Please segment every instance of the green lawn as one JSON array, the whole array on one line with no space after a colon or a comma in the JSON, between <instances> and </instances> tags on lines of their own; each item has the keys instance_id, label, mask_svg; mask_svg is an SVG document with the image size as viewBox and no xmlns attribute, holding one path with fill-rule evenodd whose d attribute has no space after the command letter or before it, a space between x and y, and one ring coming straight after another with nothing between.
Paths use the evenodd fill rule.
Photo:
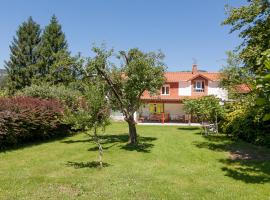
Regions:
<instances>
[{"instance_id":1,"label":"green lawn","mask_svg":"<svg viewBox=\"0 0 270 200\"><path fill-rule=\"evenodd\" d=\"M104 158L106 165L103 169L96 168L94 161L99 157L94 144L90 143L88 137L84 134L80 134L60 140L29 146L15 150L0 153L0 199L85 199L89 200L96 199L175 199L266 199L270 200L270 150L256 147L243 143L233 143L223 137L211 136L207 138L200 135L200 130L194 127L160 126L138 126L141 144L138 148L127 146L127 127L125 123L115 123L108 128L103 136ZM230 151L236 152L234 156L241 155L245 157L250 157L255 160L230 160Z\"/></svg>"}]
</instances>

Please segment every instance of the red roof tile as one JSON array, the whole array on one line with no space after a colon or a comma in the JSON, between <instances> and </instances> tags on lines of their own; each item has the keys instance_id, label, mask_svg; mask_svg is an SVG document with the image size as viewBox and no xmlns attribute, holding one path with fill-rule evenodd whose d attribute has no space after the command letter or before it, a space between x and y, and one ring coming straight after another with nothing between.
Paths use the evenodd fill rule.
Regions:
<instances>
[{"instance_id":1,"label":"red roof tile","mask_svg":"<svg viewBox=\"0 0 270 200\"><path fill-rule=\"evenodd\" d=\"M216 72L200 72L193 74L190 72L166 72L165 75L167 82L172 82L187 81L192 80L192 79L197 77L201 75L206 78L210 80L215 81L220 79L220 73Z\"/></svg>"},{"instance_id":2,"label":"red roof tile","mask_svg":"<svg viewBox=\"0 0 270 200\"><path fill-rule=\"evenodd\" d=\"M238 84L240 85L236 85L235 88L236 92L240 93L244 94L242 93L247 93L251 92L251 87L249 85L245 84Z\"/></svg>"}]
</instances>

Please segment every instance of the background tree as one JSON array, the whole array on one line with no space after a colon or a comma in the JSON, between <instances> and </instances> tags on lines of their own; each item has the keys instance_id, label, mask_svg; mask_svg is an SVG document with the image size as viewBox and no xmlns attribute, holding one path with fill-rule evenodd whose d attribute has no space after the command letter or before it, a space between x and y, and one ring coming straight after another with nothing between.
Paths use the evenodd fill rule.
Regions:
<instances>
[{"instance_id":1,"label":"background tree","mask_svg":"<svg viewBox=\"0 0 270 200\"><path fill-rule=\"evenodd\" d=\"M33 21L32 17L29 17L27 21L22 23L19 27L17 31L12 43L10 46L10 52L11 50L9 61L5 63L5 67L7 71L8 76L7 81L8 88L11 93L13 93L18 90L30 85L35 71L36 69L39 56L38 50L38 46L40 42L40 31L41 33L40 27L37 23Z\"/></svg>"},{"instance_id":2,"label":"background tree","mask_svg":"<svg viewBox=\"0 0 270 200\"><path fill-rule=\"evenodd\" d=\"M152 94L157 92L163 84L165 79L164 76L165 68L162 62L164 55L161 53L156 53L152 52L148 53L144 53L137 48L128 50L130 51L126 52L121 50L117 56L123 63L118 67L109 61L113 51L107 51L103 48L95 48L92 49L96 54L95 59L90 59L89 64L93 69L95 69L99 77L107 83L108 91L108 96L110 99L110 104L113 108L121 111L125 117L125 121L128 123L130 140L131 144L137 144L137 139L136 122L134 118L134 113L141 107L141 97L144 91L148 91Z\"/></svg>"},{"instance_id":3,"label":"background tree","mask_svg":"<svg viewBox=\"0 0 270 200\"><path fill-rule=\"evenodd\" d=\"M250 87L254 84L254 80L255 76L251 73L249 71L245 66L244 68L242 61L239 57L239 55L234 52L230 51L228 51L227 53L226 51L227 57L226 64L220 71L222 75L220 82L220 86L228 91L229 97L231 99L241 99L246 96L240 93L239 92L237 88L238 85L245 84Z\"/></svg>"},{"instance_id":4,"label":"background tree","mask_svg":"<svg viewBox=\"0 0 270 200\"><path fill-rule=\"evenodd\" d=\"M243 61L246 67L253 72L260 70L260 66L257 65L257 59L261 56L263 52L270 48L270 2L267 0L248 0L248 4L240 7L239 8L235 8L227 6L227 10L228 18L222 23L225 25L232 25L231 32L240 31L239 37L243 39L242 43L239 47L240 52L239 56Z\"/></svg>"},{"instance_id":5,"label":"background tree","mask_svg":"<svg viewBox=\"0 0 270 200\"><path fill-rule=\"evenodd\" d=\"M264 64L265 65L265 69L258 75L256 79L256 83L257 87L256 88L256 92L258 93L258 97L256 101L256 102L258 106L263 108L263 113L264 113L263 117L263 121L270 121L270 49L263 53L263 56L261 60L259 60L259 62Z\"/></svg>"},{"instance_id":6,"label":"background tree","mask_svg":"<svg viewBox=\"0 0 270 200\"><path fill-rule=\"evenodd\" d=\"M243 67L249 74L249 79L251 79L252 91L241 100L241 103L236 102L232 102L229 108L229 113L226 114L224 125L224 132L234 135L236 138L240 138L253 143L266 145L270 145L269 122L270 118L269 111L269 97L270 91L268 86L269 70L266 57L268 49L270 49L270 2L267 0L249 0L247 4L238 8L234 8L228 7L228 18L222 23L224 24L232 26L231 32L238 31L240 32L239 37L244 40L238 49L239 53L239 57L243 63ZM241 81L246 81L243 77Z\"/></svg>"},{"instance_id":7,"label":"background tree","mask_svg":"<svg viewBox=\"0 0 270 200\"><path fill-rule=\"evenodd\" d=\"M72 81L76 78L77 74L77 59L72 57L71 56L68 50L68 44L66 40L65 35L60 24L59 24L57 19L54 14L51 19L50 24L46 26L41 39L41 44L39 50L41 57L39 65L39 69L37 74L35 78L39 82L42 80L55 84L62 83L66 84Z\"/></svg>"},{"instance_id":8,"label":"background tree","mask_svg":"<svg viewBox=\"0 0 270 200\"><path fill-rule=\"evenodd\" d=\"M206 122L215 124L215 129L218 133L219 126L218 128L218 123L222 117L224 112L223 108L220 104L218 99L214 96L210 95L211 96L204 96L197 99L186 99L183 101L184 107L185 112L194 116L203 124ZM207 134L207 131L205 125L204 128L205 134Z\"/></svg>"}]
</instances>

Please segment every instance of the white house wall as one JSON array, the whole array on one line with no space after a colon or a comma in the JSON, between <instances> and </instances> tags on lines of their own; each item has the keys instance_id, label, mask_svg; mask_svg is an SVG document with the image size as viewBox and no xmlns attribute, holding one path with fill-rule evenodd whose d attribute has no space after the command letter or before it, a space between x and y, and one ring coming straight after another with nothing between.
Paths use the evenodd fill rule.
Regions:
<instances>
[{"instance_id":1,"label":"white house wall","mask_svg":"<svg viewBox=\"0 0 270 200\"><path fill-rule=\"evenodd\" d=\"M177 118L180 116L178 115L183 115L185 114L183 110L183 104L166 103L164 105L164 111L165 113L169 113L172 120L173 119ZM144 117L146 118L150 115L149 108L149 104L144 104L146 105L143 105L140 109L138 113L139 115Z\"/></svg>"},{"instance_id":2,"label":"white house wall","mask_svg":"<svg viewBox=\"0 0 270 200\"><path fill-rule=\"evenodd\" d=\"M173 119L177 119L180 115L184 115L185 114L183 110L183 104L175 104L171 103L167 104L165 102L164 109L165 113L169 113L172 120Z\"/></svg>"},{"instance_id":3,"label":"white house wall","mask_svg":"<svg viewBox=\"0 0 270 200\"><path fill-rule=\"evenodd\" d=\"M191 96L191 81L180 81L179 83L179 87L178 92L179 96Z\"/></svg>"},{"instance_id":4,"label":"white house wall","mask_svg":"<svg viewBox=\"0 0 270 200\"><path fill-rule=\"evenodd\" d=\"M115 121L124 121L124 115L119 111L112 111L110 115L111 119Z\"/></svg>"},{"instance_id":5,"label":"white house wall","mask_svg":"<svg viewBox=\"0 0 270 200\"><path fill-rule=\"evenodd\" d=\"M228 100L228 92L225 90L219 87L219 82L215 81L209 81L208 86L208 95L214 95L223 100Z\"/></svg>"},{"instance_id":6,"label":"white house wall","mask_svg":"<svg viewBox=\"0 0 270 200\"><path fill-rule=\"evenodd\" d=\"M150 113L149 110L149 104L145 104L141 106L139 110L139 114L138 112L139 115L144 117L148 117Z\"/></svg>"}]
</instances>

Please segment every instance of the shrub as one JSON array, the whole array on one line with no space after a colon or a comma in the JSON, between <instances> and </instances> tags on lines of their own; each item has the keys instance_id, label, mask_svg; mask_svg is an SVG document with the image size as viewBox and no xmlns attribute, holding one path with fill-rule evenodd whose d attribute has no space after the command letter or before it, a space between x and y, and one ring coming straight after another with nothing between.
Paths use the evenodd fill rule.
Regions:
<instances>
[{"instance_id":1,"label":"shrub","mask_svg":"<svg viewBox=\"0 0 270 200\"><path fill-rule=\"evenodd\" d=\"M229 112L225 115L224 120L222 123L222 128L223 132L231 136L235 139L241 139L248 142L255 144L264 145L270 147L270 138L269 125L261 120L263 116L263 112L259 109L254 106L250 105L249 106L242 103L234 103L230 107Z\"/></svg>"},{"instance_id":2,"label":"shrub","mask_svg":"<svg viewBox=\"0 0 270 200\"><path fill-rule=\"evenodd\" d=\"M61 131L64 126L61 122L63 115L64 108L59 101L53 100L44 100L36 98L17 96L19 97L6 98L4 97L0 98L0 147L15 145L26 142L39 140L51 138L63 133Z\"/></svg>"},{"instance_id":3,"label":"shrub","mask_svg":"<svg viewBox=\"0 0 270 200\"><path fill-rule=\"evenodd\" d=\"M78 106L78 100L81 95L81 93L80 92L69 88L63 85L54 85L45 84L41 85L32 85L25 88L17 93L18 96L27 96L45 99L55 99L60 101L64 103L70 108L72 108Z\"/></svg>"}]
</instances>

